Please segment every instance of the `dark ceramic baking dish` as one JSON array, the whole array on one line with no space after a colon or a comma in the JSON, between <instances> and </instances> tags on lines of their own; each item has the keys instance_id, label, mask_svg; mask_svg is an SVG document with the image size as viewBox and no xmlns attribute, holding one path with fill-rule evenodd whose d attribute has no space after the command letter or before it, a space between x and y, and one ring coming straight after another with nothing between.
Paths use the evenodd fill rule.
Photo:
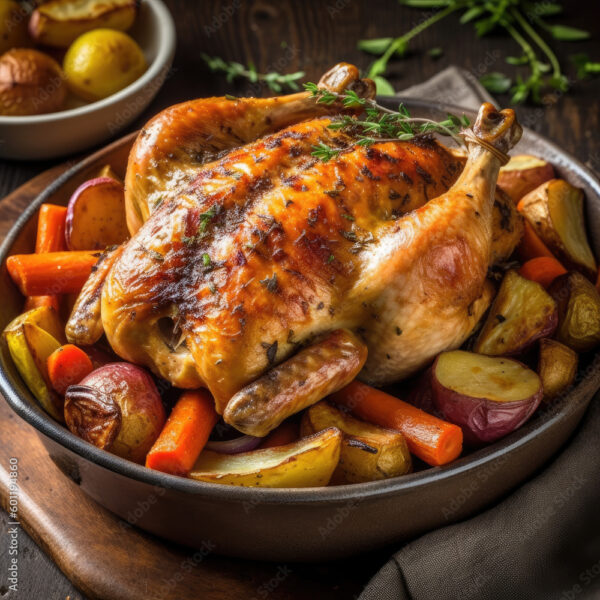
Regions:
<instances>
[{"instance_id":1,"label":"dark ceramic baking dish","mask_svg":"<svg viewBox=\"0 0 600 600\"><path fill-rule=\"evenodd\" d=\"M594 356L585 360L574 388L563 397L539 411L525 426L489 447L473 452L442 468L432 468L391 480L336 487L300 489L264 489L231 487L188 480L153 471L100 450L74 436L42 411L14 368L4 342L0 350L0 389L14 411L37 430L52 460L92 498L132 524L167 539L196 548L210 540L218 553L251 558L286 561L322 560L341 557L406 540L424 532L464 518L491 504L530 476L560 448L574 430L600 385L600 373ZM0 309L0 329L22 310L22 299L6 273L5 260L10 254L33 251L37 210L42 202L65 204L73 190L103 164L109 163L122 174L133 137L128 136L74 166L44 191L16 222L0 249L0 291L3 299ZM600 186L591 172L561 149L528 129L516 150L544 157L555 165L560 175L586 191L587 220L596 255L600 257ZM439 117L449 111L460 114L460 108L406 100L412 114ZM384 100L392 106L398 101Z\"/></svg>"}]
</instances>

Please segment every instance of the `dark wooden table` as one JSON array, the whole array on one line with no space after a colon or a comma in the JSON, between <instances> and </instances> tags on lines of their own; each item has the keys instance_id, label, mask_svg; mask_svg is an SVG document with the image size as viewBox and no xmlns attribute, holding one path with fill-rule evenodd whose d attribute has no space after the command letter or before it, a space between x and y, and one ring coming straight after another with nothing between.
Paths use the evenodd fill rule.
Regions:
<instances>
[{"instance_id":1,"label":"dark wooden table","mask_svg":"<svg viewBox=\"0 0 600 600\"><path fill-rule=\"evenodd\" d=\"M165 0L175 18L178 34L177 52L170 77L146 112L129 130L140 127L149 117L170 104L198 96L257 93L257 89L244 81L231 85L220 75L209 72L200 56L202 52L241 62L253 61L260 72L275 70L282 72L306 71L307 80L315 80L334 63L344 59L366 69L372 59L355 48L359 39L399 35L423 19L420 11L400 6L396 0L243 0ZM518 106L517 111L521 123L549 137L600 173L600 79L575 82L575 69L569 62L569 55L586 51L594 60L600 60L600 2L585 0L568 0L560 23L591 30L592 40L575 43L551 43L574 84L569 94L549 97L543 106ZM504 60L506 56L519 54L514 42L502 36L476 37L471 27L461 27L456 16L452 15L441 24L433 27L414 40L410 57L391 63L390 78L398 90L421 81L451 64L462 66L478 76L488 72L511 70ZM80 600L82 596L22 530L20 534L19 593L15 594L3 586L8 551L5 544L0 544L0 598L34 600ZM0 198L32 177L60 161L30 162L3 161L0 165ZM442 47L443 56L434 60L425 51L433 47ZM7 515L0 511L0 531L6 531ZM365 568L365 582L376 568L370 562ZM504 106L508 104L507 96L499 96L498 101ZM268 96L268 89L259 92Z\"/></svg>"}]
</instances>

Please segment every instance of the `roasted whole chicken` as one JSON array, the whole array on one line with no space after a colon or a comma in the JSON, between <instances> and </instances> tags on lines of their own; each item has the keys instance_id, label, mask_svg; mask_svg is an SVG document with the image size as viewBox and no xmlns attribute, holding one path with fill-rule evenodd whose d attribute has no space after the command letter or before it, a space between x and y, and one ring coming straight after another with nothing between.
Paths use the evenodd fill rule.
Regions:
<instances>
[{"instance_id":1,"label":"roasted whole chicken","mask_svg":"<svg viewBox=\"0 0 600 600\"><path fill-rule=\"evenodd\" d=\"M116 353L128 361L144 365L179 388L208 387L224 420L246 433L263 436L285 418L358 378L379 386L402 379L428 364L441 351L459 347L473 330L491 301L493 285L485 278L492 262L509 257L520 236L520 223L509 200L494 197L501 156L520 139L521 129L512 110L498 111L487 102L481 108L465 156L429 138L360 146L349 132L327 128L343 106L318 104L307 92L271 99L210 98L190 101L165 110L144 127L131 152L126 179L127 217L132 239L105 257L82 291L66 328L71 342L91 345L104 333ZM373 82L359 79L356 67L341 63L324 75L319 85L337 93L350 89L366 99L374 96ZM312 155L312 148L322 142L341 151L324 163Z\"/></svg>"}]
</instances>

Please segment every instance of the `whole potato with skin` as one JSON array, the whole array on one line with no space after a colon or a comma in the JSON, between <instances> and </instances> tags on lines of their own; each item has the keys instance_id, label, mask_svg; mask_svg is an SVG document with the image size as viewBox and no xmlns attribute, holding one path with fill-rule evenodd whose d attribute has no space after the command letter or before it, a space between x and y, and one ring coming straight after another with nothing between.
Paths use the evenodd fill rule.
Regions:
<instances>
[{"instance_id":1,"label":"whole potato with skin","mask_svg":"<svg viewBox=\"0 0 600 600\"><path fill-rule=\"evenodd\" d=\"M36 50L28 49L13 49L0 56L0 114L12 116L34 115L54 112L62 109L67 95L67 89L63 73L58 63L49 56Z\"/></svg>"},{"instance_id":2,"label":"whole potato with skin","mask_svg":"<svg viewBox=\"0 0 600 600\"><path fill-rule=\"evenodd\" d=\"M79 36L69 48L65 56L63 64L69 87L73 93L88 101L96 101L109 96L125 88L139 78L145 71L147 67L146 61L141 49L133 39L123 32L109 29L97 29Z\"/></svg>"},{"instance_id":3,"label":"whole potato with skin","mask_svg":"<svg viewBox=\"0 0 600 600\"><path fill-rule=\"evenodd\" d=\"M161 399L153 380L144 369L128 363L111 363L95 370L77 385L68 388L65 398L65 420L70 430L83 439L118 456L139 463L143 463L148 452L156 440L165 423L166 417Z\"/></svg>"}]
</instances>

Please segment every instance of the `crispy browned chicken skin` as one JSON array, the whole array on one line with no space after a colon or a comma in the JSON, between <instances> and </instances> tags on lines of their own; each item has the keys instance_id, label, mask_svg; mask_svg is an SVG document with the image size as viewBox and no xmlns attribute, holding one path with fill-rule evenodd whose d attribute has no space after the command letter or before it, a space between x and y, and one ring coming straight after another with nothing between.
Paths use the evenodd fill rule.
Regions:
<instances>
[{"instance_id":1,"label":"crispy browned chicken skin","mask_svg":"<svg viewBox=\"0 0 600 600\"><path fill-rule=\"evenodd\" d=\"M141 137L132 154L128 177L132 238L109 271L102 292L102 324L113 349L126 360L142 364L180 388L209 387L219 412L243 431L263 435L288 414L305 406L300 400L277 418L260 417L245 427L240 415L247 419L258 403L256 387L245 397L245 386L273 370L273 380L284 381L275 367L302 348L304 355L330 331L346 330L344 351L354 367L330 374L339 388L357 374L370 383L385 384L415 372L441 351L461 345L488 306L492 294L485 277L492 258L493 193L500 163L497 156L473 142L463 171L464 159L431 139L358 146L347 134L329 129L330 117L308 119L251 142L229 139L229 152L207 164L190 166L189 154L197 142L181 141L176 160L187 165L180 173L167 157L172 144L171 115L161 123L158 116L154 124L155 151ZM474 133L506 152L521 136L512 111L498 112L490 105L483 105ZM223 116L243 100L208 99L202 105L203 124L212 107L211 127L223 127ZM310 154L319 142L340 150L340 154L323 163ZM374 90L345 65L344 86L358 86L365 96ZM308 115L297 106L315 100L297 94L294 109L303 119ZM303 367L296 366L284 372L298 380ZM263 99L262 114L268 116L268 101ZM329 341L328 357L336 344ZM324 385L322 395L334 391Z\"/></svg>"}]
</instances>

